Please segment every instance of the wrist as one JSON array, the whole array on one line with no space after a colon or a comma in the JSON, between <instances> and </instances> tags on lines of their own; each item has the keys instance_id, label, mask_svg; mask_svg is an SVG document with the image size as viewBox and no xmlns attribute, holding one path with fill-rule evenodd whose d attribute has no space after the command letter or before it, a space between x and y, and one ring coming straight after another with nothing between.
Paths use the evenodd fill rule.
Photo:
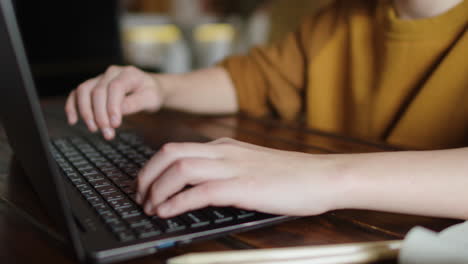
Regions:
<instances>
[{"instance_id":1,"label":"wrist","mask_svg":"<svg viewBox=\"0 0 468 264\"><path fill-rule=\"evenodd\" d=\"M331 201L329 210L350 209L355 209L359 208L358 201L361 194L360 188L365 184L362 176L359 172L359 158L356 157L356 154L338 154L336 155L330 155L333 161L333 171L332 176L330 179L332 188L334 189L333 196L330 200Z\"/></svg>"},{"instance_id":2,"label":"wrist","mask_svg":"<svg viewBox=\"0 0 468 264\"><path fill-rule=\"evenodd\" d=\"M334 210L353 208L351 205L355 203L349 200L354 199L355 189L357 179L354 172L354 165L350 160L355 155L338 154L314 155L306 154L306 158L302 163L301 170L298 171L299 175L304 175L307 179L306 183L307 188L305 192L308 201L306 204L312 205L305 208L305 215L315 215Z\"/></svg>"},{"instance_id":3,"label":"wrist","mask_svg":"<svg viewBox=\"0 0 468 264\"><path fill-rule=\"evenodd\" d=\"M174 86L174 82L173 77L167 74L151 74L154 83L155 89L156 94L157 94L161 101L161 106L166 106L167 102L172 95L175 89L173 86Z\"/></svg>"}]
</instances>

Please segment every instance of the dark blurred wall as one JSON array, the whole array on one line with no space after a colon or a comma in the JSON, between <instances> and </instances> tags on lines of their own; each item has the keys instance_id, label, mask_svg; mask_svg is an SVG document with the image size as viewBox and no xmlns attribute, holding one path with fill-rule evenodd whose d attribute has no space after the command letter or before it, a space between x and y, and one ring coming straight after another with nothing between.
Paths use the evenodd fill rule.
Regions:
<instances>
[{"instance_id":1,"label":"dark blurred wall","mask_svg":"<svg viewBox=\"0 0 468 264\"><path fill-rule=\"evenodd\" d=\"M46 1L14 0L19 23L29 60L40 96L61 95L66 94L78 84L84 80L101 73L105 70L108 65L121 62L120 38L118 23L119 1L115 0L86 0L66 1L52 0Z\"/></svg>"}]
</instances>

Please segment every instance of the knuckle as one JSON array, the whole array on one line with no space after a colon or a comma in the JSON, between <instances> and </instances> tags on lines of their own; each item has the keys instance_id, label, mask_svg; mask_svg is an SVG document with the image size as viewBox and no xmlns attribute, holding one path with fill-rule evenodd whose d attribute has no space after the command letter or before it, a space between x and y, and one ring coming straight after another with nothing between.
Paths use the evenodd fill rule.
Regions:
<instances>
[{"instance_id":1,"label":"knuckle","mask_svg":"<svg viewBox=\"0 0 468 264\"><path fill-rule=\"evenodd\" d=\"M220 151L225 153L229 153L233 154L238 152L239 148L239 146L235 144L229 143L224 143L217 146L217 149L218 147Z\"/></svg>"},{"instance_id":2,"label":"knuckle","mask_svg":"<svg viewBox=\"0 0 468 264\"><path fill-rule=\"evenodd\" d=\"M183 159L175 162L174 167L176 173L180 175L184 175L192 170L193 166L193 162L189 160Z\"/></svg>"},{"instance_id":3,"label":"knuckle","mask_svg":"<svg viewBox=\"0 0 468 264\"><path fill-rule=\"evenodd\" d=\"M227 137L223 137L219 139L222 140L224 142L229 142L227 143L231 142L235 141L231 138Z\"/></svg>"},{"instance_id":4,"label":"knuckle","mask_svg":"<svg viewBox=\"0 0 468 264\"><path fill-rule=\"evenodd\" d=\"M115 65L111 65L111 67L110 65L106 71L106 73L112 73L117 71L121 68L119 66Z\"/></svg>"},{"instance_id":5,"label":"knuckle","mask_svg":"<svg viewBox=\"0 0 468 264\"><path fill-rule=\"evenodd\" d=\"M136 66L128 65L130 66L126 66L125 65L124 70L131 73L135 72L139 72L138 68L134 67Z\"/></svg>"},{"instance_id":6,"label":"knuckle","mask_svg":"<svg viewBox=\"0 0 468 264\"><path fill-rule=\"evenodd\" d=\"M232 138L226 137L221 137L223 138L216 139L214 142L214 143L219 144L225 144L232 143L234 140Z\"/></svg>"},{"instance_id":7,"label":"knuckle","mask_svg":"<svg viewBox=\"0 0 468 264\"><path fill-rule=\"evenodd\" d=\"M123 86L119 80L114 80L110 82L108 86L109 90L115 91L118 90L122 89Z\"/></svg>"},{"instance_id":8,"label":"knuckle","mask_svg":"<svg viewBox=\"0 0 468 264\"><path fill-rule=\"evenodd\" d=\"M78 94L82 94L88 91L88 82L85 82L81 84L76 88L76 91Z\"/></svg>"},{"instance_id":9,"label":"knuckle","mask_svg":"<svg viewBox=\"0 0 468 264\"><path fill-rule=\"evenodd\" d=\"M161 148L160 152L164 155L171 155L176 152L177 152L179 148L179 144L175 143L165 143Z\"/></svg>"},{"instance_id":10,"label":"knuckle","mask_svg":"<svg viewBox=\"0 0 468 264\"><path fill-rule=\"evenodd\" d=\"M105 92L103 88L101 87L97 87L97 88L92 90L91 92L91 96L94 98L103 96Z\"/></svg>"},{"instance_id":11,"label":"knuckle","mask_svg":"<svg viewBox=\"0 0 468 264\"><path fill-rule=\"evenodd\" d=\"M72 90L71 91L68 95L67 97L69 100L68 101L70 101L71 98L72 99L76 92L76 89Z\"/></svg>"}]
</instances>

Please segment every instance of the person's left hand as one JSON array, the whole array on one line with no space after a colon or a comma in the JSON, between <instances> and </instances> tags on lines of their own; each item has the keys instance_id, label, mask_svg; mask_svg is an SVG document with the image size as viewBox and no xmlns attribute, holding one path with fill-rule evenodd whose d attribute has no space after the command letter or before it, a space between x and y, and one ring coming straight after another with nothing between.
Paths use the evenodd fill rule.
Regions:
<instances>
[{"instance_id":1,"label":"person's left hand","mask_svg":"<svg viewBox=\"0 0 468 264\"><path fill-rule=\"evenodd\" d=\"M275 214L304 216L320 214L329 210L337 209L337 198L342 197L342 182L343 178L338 165L338 160L331 155L315 155L270 149L249 144L230 139L220 139L209 143L169 143L162 147L140 172L137 181L137 201L144 206L146 213L150 215L156 214L162 217L171 217L189 211L209 206L229 206ZM183 188L187 186L192 188Z\"/></svg>"}]
</instances>

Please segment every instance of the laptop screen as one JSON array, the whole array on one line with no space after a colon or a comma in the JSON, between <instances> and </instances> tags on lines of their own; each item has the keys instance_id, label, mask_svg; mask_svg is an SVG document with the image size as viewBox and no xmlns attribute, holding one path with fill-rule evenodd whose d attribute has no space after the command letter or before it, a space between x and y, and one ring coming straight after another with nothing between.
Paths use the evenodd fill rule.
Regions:
<instances>
[{"instance_id":1,"label":"laptop screen","mask_svg":"<svg viewBox=\"0 0 468 264\"><path fill-rule=\"evenodd\" d=\"M17 159L20 163L47 211L61 229L74 243L76 251L80 257L82 251L79 246L77 232L72 218L64 188L64 184L57 167L50 154L47 132L31 75L18 29L12 5L11 0L0 0L0 59L0 83L1 87L0 106L0 118L6 132L8 139Z\"/></svg>"}]
</instances>

